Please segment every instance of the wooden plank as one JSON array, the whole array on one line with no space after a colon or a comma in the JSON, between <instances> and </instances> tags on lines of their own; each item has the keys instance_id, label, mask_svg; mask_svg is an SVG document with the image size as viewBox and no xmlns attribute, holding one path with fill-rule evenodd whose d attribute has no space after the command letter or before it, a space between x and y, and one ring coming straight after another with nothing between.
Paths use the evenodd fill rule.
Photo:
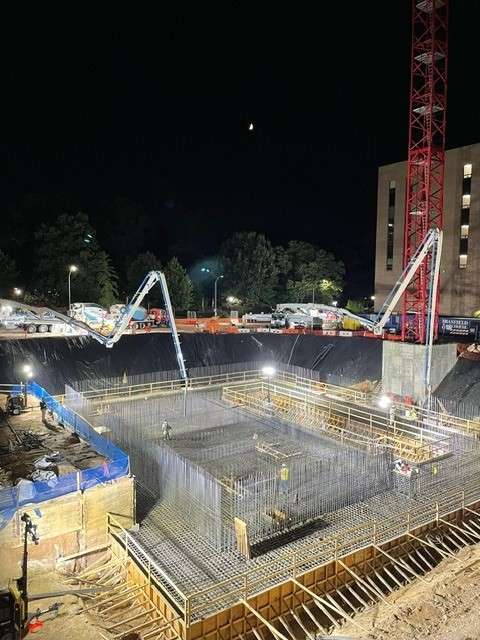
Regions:
<instances>
[{"instance_id":1,"label":"wooden plank","mask_svg":"<svg viewBox=\"0 0 480 640\"><path fill-rule=\"evenodd\" d=\"M423 553L422 554L423 549L416 548L415 552L422 560L427 565L430 570L433 570L434 566L435 565L431 564L430 563L425 556L428 555ZM432 560L431 556L430 559L431 560Z\"/></svg>"},{"instance_id":2,"label":"wooden plank","mask_svg":"<svg viewBox=\"0 0 480 640\"><path fill-rule=\"evenodd\" d=\"M278 618L279 622L281 623L288 634L292 639L292 640L296 640L296 638L295 634L290 626L283 617L283 616L279 615Z\"/></svg>"},{"instance_id":3,"label":"wooden plank","mask_svg":"<svg viewBox=\"0 0 480 640\"><path fill-rule=\"evenodd\" d=\"M480 540L480 534L476 533L469 525L466 521L462 521L463 525L469 530L471 536L473 536L476 540Z\"/></svg>"},{"instance_id":4,"label":"wooden plank","mask_svg":"<svg viewBox=\"0 0 480 640\"><path fill-rule=\"evenodd\" d=\"M351 603L341 589L337 589L337 593L342 599L350 608L353 612L358 613L360 610Z\"/></svg>"},{"instance_id":5,"label":"wooden plank","mask_svg":"<svg viewBox=\"0 0 480 640\"><path fill-rule=\"evenodd\" d=\"M351 585L347 584L345 586L346 588L358 602L360 602L363 606L366 609L370 607L370 604L366 601L353 589ZM365 591L364 587L363 590L371 600L372 595ZM354 582L357 586L357 588L361 589L361 585L358 584L360 583Z\"/></svg>"},{"instance_id":6,"label":"wooden plank","mask_svg":"<svg viewBox=\"0 0 480 640\"><path fill-rule=\"evenodd\" d=\"M236 517L234 519L234 525L238 552L246 558L251 560L251 549L248 536L247 524L242 520Z\"/></svg>"},{"instance_id":7,"label":"wooden plank","mask_svg":"<svg viewBox=\"0 0 480 640\"><path fill-rule=\"evenodd\" d=\"M65 562L87 555L110 548L110 543L104 544L99 546L90 548L80 551L76 553L65 556L61 556L57 558L57 562Z\"/></svg>"},{"instance_id":8,"label":"wooden plank","mask_svg":"<svg viewBox=\"0 0 480 640\"><path fill-rule=\"evenodd\" d=\"M305 634L306 638L310 640L315 640L315 636L310 633L302 621L299 615L298 616L294 610L290 610L291 615Z\"/></svg>"},{"instance_id":9,"label":"wooden plank","mask_svg":"<svg viewBox=\"0 0 480 640\"><path fill-rule=\"evenodd\" d=\"M320 631L325 634L328 634L328 630L325 629L319 622L316 618L311 610L303 603L302 602L302 606L305 611L310 618Z\"/></svg>"},{"instance_id":10,"label":"wooden plank","mask_svg":"<svg viewBox=\"0 0 480 640\"><path fill-rule=\"evenodd\" d=\"M330 620L332 624L336 629L340 629L342 627L341 626L338 621L334 618L326 607L322 603L317 597L316 599L314 599L315 606Z\"/></svg>"},{"instance_id":11,"label":"wooden plank","mask_svg":"<svg viewBox=\"0 0 480 640\"><path fill-rule=\"evenodd\" d=\"M162 617L159 616L151 620L128 629L127 630L113 636L114 640L118 640L125 636L128 633L137 632L159 621L164 621ZM170 625L162 625L160 628L154 630L157 634L167 629Z\"/></svg>"},{"instance_id":12,"label":"wooden plank","mask_svg":"<svg viewBox=\"0 0 480 640\"><path fill-rule=\"evenodd\" d=\"M477 535L473 536L471 532L467 531L461 527L453 523L444 520L444 519L440 518L440 521L456 531L468 536L474 540L478 540L480 537L477 533ZM470 544L469 542L465 542L466 545ZM463 521L462 522L464 525Z\"/></svg>"},{"instance_id":13,"label":"wooden plank","mask_svg":"<svg viewBox=\"0 0 480 640\"><path fill-rule=\"evenodd\" d=\"M325 598L321 598L324 602L328 601L333 610L334 610L347 620L348 620L355 626L366 633L368 633L365 627L360 624L337 603L330 594L325 594Z\"/></svg>"},{"instance_id":14,"label":"wooden plank","mask_svg":"<svg viewBox=\"0 0 480 640\"><path fill-rule=\"evenodd\" d=\"M241 601L243 605L261 621L269 630L274 636L280 640L290 640L280 632L267 620L243 598Z\"/></svg>"},{"instance_id":15,"label":"wooden plank","mask_svg":"<svg viewBox=\"0 0 480 640\"><path fill-rule=\"evenodd\" d=\"M461 546L460 549L462 549L471 545L472 544L471 540L466 540L457 532L452 529L450 529L450 535L452 538L452 543L454 539L458 540Z\"/></svg>"},{"instance_id":16,"label":"wooden plank","mask_svg":"<svg viewBox=\"0 0 480 640\"><path fill-rule=\"evenodd\" d=\"M339 559L336 561L347 570L352 576L358 582L366 587L368 593L368 590L373 592L375 594L375 598L379 598L387 604L387 606L393 606L383 595L378 587L373 587L363 580L362 577L357 574L341 560Z\"/></svg>"},{"instance_id":17,"label":"wooden plank","mask_svg":"<svg viewBox=\"0 0 480 640\"><path fill-rule=\"evenodd\" d=\"M374 572L377 577L383 585L384 585L388 592L393 593L394 590L389 584L381 575L375 568Z\"/></svg>"},{"instance_id":18,"label":"wooden plank","mask_svg":"<svg viewBox=\"0 0 480 640\"><path fill-rule=\"evenodd\" d=\"M402 582L392 573L388 567L384 566L383 569L385 572L399 588L403 588L404 586ZM409 582L408 579L407 582Z\"/></svg>"},{"instance_id":19,"label":"wooden plank","mask_svg":"<svg viewBox=\"0 0 480 640\"><path fill-rule=\"evenodd\" d=\"M433 543L420 538L409 532L407 532L407 535L415 539L420 542L424 545L428 546L436 550L441 556L446 557L450 557L458 561L458 557L457 559L454 554L441 549L436 545Z\"/></svg>"},{"instance_id":20,"label":"wooden plank","mask_svg":"<svg viewBox=\"0 0 480 640\"><path fill-rule=\"evenodd\" d=\"M135 614L135 615L109 626L109 630L111 630L137 619L143 616L149 615L151 613L157 609L153 605L153 607L147 610L143 610L139 613Z\"/></svg>"},{"instance_id":21,"label":"wooden plank","mask_svg":"<svg viewBox=\"0 0 480 640\"><path fill-rule=\"evenodd\" d=\"M99 611L99 614L104 615L108 612L132 600L132 593L140 590L144 588L144 586L140 587L130 589L133 592L129 594L128 598L124 598L118 601ZM118 597L123 597L127 593L123 593ZM118 599L119 598L114 598L114 601Z\"/></svg>"},{"instance_id":22,"label":"wooden plank","mask_svg":"<svg viewBox=\"0 0 480 640\"><path fill-rule=\"evenodd\" d=\"M145 584L141 586L135 586L128 588L124 590L119 593L116 593L113 597L111 594L104 598L99 602L92 603L90 606L82 610L82 613L86 612L92 609L101 607L105 604L113 603L117 598L122 598L128 593L132 593L139 590L144 588L146 586ZM125 582L123 586L128 586ZM103 613L107 610L103 610L102 613Z\"/></svg>"},{"instance_id":23,"label":"wooden plank","mask_svg":"<svg viewBox=\"0 0 480 640\"><path fill-rule=\"evenodd\" d=\"M407 554L411 562L416 566L418 570L424 573L425 573L425 570L421 565L415 558L412 553L408 552Z\"/></svg>"},{"instance_id":24,"label":"wooden plank","mask_svg":"<svg viewBox=\"0 0 480 640\"><path fill-rule=\"evenodd\" d=\"M385 551L380 547L374 543L373 547L381 553L397 566L397 570L403 575L406 580L410 580L409 576L405 574L402 570L406 570L420 580L427 584L428 582L414 570L405 562L395 558Z\"/></svg>"}]
</instances>

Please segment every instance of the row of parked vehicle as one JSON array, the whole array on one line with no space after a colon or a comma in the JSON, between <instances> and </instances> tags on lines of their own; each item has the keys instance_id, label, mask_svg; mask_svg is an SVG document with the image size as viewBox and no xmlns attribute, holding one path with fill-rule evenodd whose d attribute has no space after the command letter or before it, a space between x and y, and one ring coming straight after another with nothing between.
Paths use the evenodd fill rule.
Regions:
<instances>
[{"instance_id":1,"label":"row of parked vehicle","mask_svg":"<svg viewBox=\"0 0 480 640\"><path fill-rule=\"evenodd\" d=\"M70 326L49 309L31 307L27 308L14 302L4 301L0 307L0 327L9 330L20 329L30 334L39 333L81 333L81 331ZM107 309L95 303L73 303L69 311L64 312L74 319L86 324L91 328L103 332L111 331L122 314L128 309L128 305L116 304ZM140 306L136 311L129 325L130 329L134 330L160 326L169 324L165 310L158 308L146 309Z\"/></svg>"}]
</instances>

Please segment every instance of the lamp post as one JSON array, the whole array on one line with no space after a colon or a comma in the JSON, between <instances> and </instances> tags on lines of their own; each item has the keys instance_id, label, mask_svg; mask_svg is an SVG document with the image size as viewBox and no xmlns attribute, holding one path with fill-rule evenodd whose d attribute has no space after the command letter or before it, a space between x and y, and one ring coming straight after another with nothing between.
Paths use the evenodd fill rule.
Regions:
<instances>
[{"instance_id":1,"label":"lamp post","mask_svg":"<svg viewBox=\"0 0 480 640\"><path fill-rule=\"evenodd\" d=\"M70 265L68 272L68 315L71 316L71 274L76 272L78 271L78 267L74 265Z\"/></svg>"},{"instance_id":2,"label":"lamp post","mask_svg":"<svg viewBox=\"0 0 480 640\"><path fill-rule=\"evenodd\" d=\"M22 367L23 377L26 381L21 380L21 388L23 389L24 401L24 408L27 408L28 399L28 395L27 390L28 380L33 377L33 370L31 365L26 364Z\"/></svg>"},{"instance_id":3,"label":"lamp post","mask_svg":"<svg viewBox=\"0 0 480 640\"><path fill-rule=\"evenodd\" d=\"M210 269L206 267L203 267L199 270L203 273L210 273ZM204 297L202 294L202 312L204 309ZM208 307L208 304L207 305Z\"/></svg>"},{"instance_id":4,"label":"lamp post","mask_svg":"<svg viewBox=\"0 0 480 640\"><path fill-rule=\"evenodd\" d=\"M275 373L276 372L274 367L272 366L266 366L262 368L262 372L267 379L267 400L269 407L271 404L270 380L274 377Z\"/></svg>"},{"instance_id":5,"label":"lamp post","mask_svg":"<svg viewBox=\"0 0 480 640\"><path fill-rule=\"evenodd\" d=\"M214 317L217 317L217 286L218 280L223 278L224 276L222 275L224 274L220 275L215 279L214 288Z\"/></svg>"},{"instance_id":6,"label":"lamp post","mask_svg":"<svg viewBox=\"0 0 480 640\"><path fill-rule=\"evenodd\" d=\"M13 293L18 299L22 294L22 289L18 288L19 287L14 287L13 292Z\"/></svg>"}]
</instances>

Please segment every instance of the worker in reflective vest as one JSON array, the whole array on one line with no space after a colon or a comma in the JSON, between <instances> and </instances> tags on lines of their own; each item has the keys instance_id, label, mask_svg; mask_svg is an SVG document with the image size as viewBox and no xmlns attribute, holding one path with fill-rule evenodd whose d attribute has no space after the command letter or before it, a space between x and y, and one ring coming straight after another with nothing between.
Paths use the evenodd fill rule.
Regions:
<instances>
[{"instance_id":1,"label":"worker in reflective vest","mask_svg":"<svg viewBox=\"0 0 480 640\"><path fill-rule=\"evenodd\" d=\"M282 465L280 471L280 489L281 493L287 493L288 491L289 473L289 469L285 463L282 463Z\"/></svg>"}]
</instances>

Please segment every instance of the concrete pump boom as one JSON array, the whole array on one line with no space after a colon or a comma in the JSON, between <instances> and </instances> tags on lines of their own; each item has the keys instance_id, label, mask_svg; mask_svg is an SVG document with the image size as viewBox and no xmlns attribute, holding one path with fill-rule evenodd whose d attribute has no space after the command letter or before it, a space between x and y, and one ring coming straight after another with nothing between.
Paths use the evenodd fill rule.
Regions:
<instances>
[{"instance_id":1,"label":"concrete pump boom","mask_svg":"<svg viewBox=\"0 0 480 640\"><path fill-rule=\"evenodd\" d=\"M160 283L167 313L179 368L182 379L187 380L188 377L179 339L165 275L159 271L151 271L146 276L134 295L131 301L126 307L124 312L118 319L113 329L108 335L104 335L88 326L87 324L47 307L34 307L17 301L13 302L5 300L0 302L29 312L39 317L46 313L62 321L73 328L82 330L106 347L111 348L121 337L128 327L131 320L147 294L156 284Z\"/></svg>"}]
</instances>

